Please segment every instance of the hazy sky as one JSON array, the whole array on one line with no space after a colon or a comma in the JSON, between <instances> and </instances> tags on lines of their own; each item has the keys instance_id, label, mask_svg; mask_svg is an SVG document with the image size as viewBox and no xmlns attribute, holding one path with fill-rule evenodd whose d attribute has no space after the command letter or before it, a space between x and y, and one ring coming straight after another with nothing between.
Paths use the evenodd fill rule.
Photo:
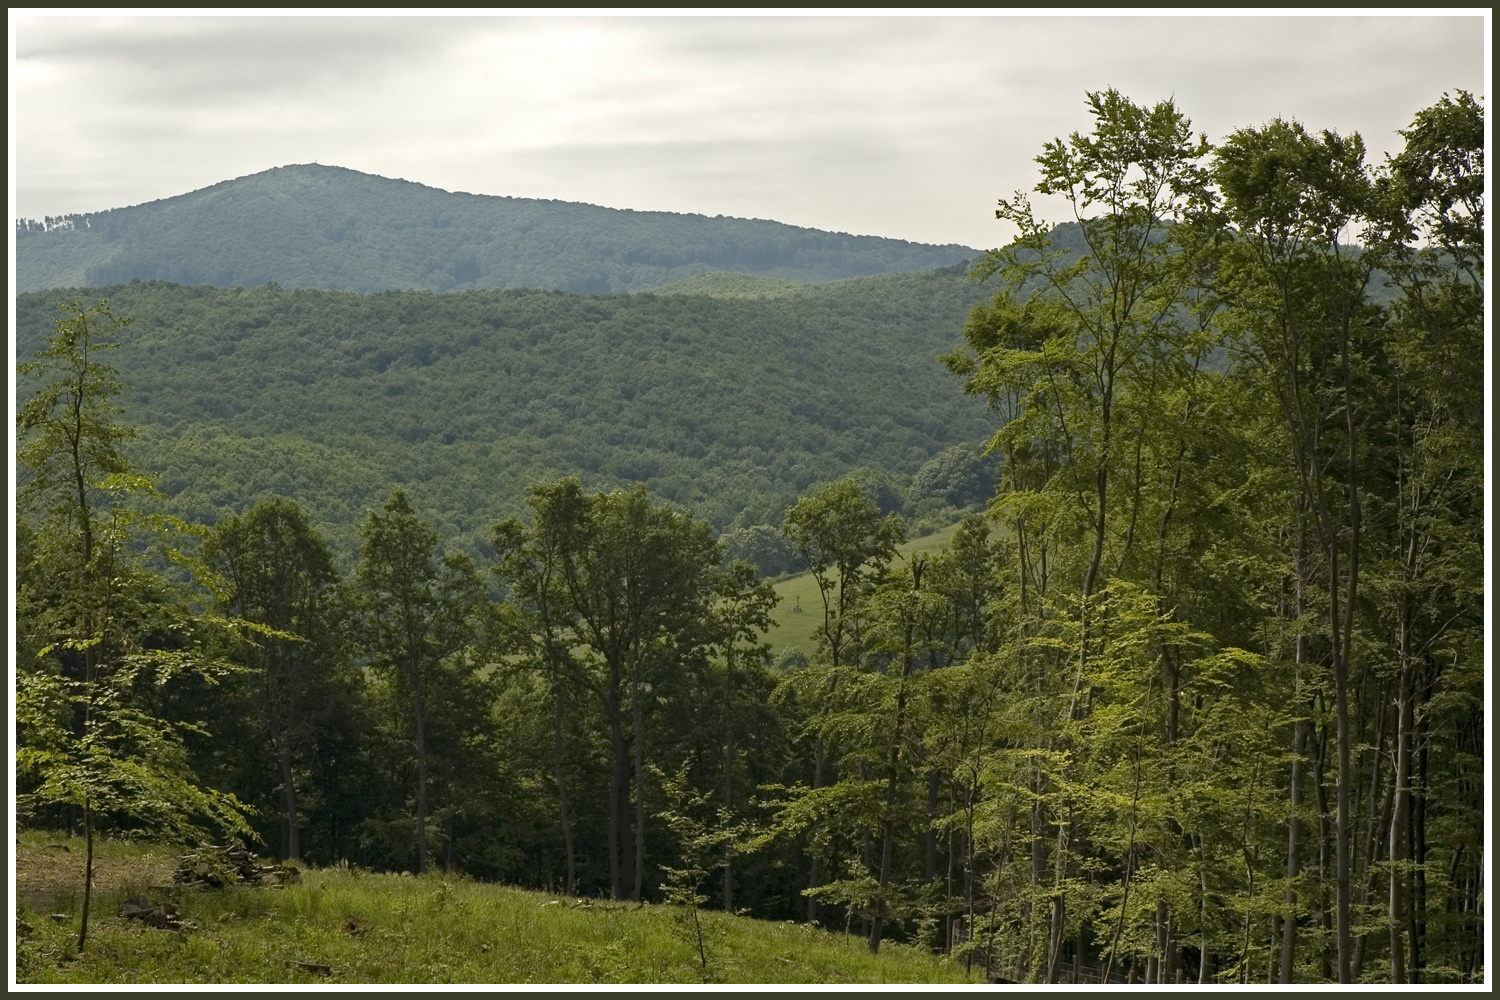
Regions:
<instances>
[{"instance_id":1,"label":"hazy sky","mask_svg":"<svg viewBox=\"0 0 1500 1000\"><path fill-rule=\"evenodd\" d=\"M1033 159L1047 139L1090 127L1084 91L1115 87L1140 104L1172 97L1210 139L1282 115L1312 127L1361 132L1377 158L1400 147L1396 130L1447 90L1464 89L1487 98L1487 23L1479 8L1450 16L1073 16L637 17L39 16L11 13L10 141L13 214L31 218L137 204L284 164L316 161L468 192L552 198L621 207L765 218L839 231L990 248L1007 238L992 215L996 200L1035 182Z\"/></svg>"}]
</instances>

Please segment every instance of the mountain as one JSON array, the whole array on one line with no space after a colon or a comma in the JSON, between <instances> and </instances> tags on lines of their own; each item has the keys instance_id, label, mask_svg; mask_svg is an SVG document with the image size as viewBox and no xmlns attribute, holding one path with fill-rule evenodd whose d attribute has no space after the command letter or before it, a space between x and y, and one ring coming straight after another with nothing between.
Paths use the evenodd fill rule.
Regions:
<instances>
[{"instance_id":1,"label":"mountain","mask_svg":"<svg viewBox=\"0 0 1500 1000\"><path fill-rule=\"evenodd\" d=\"M937 246L803 228L770 221L615 209L579 203L458 193L333 166L302 164L275 168L178 196L111 211L16 222L18 291L116 284L136 279L252 288L273 281L285 287L368 292L399 289L462 290L530 287L581 292L633 292L720 270L804 282L948 266L977 253L960 245Z\"/></svg>"},{"instance_id":2,"label":"mountain","mask_svg":"<svg viewBox=\"0 0 1500 1000\"><path fill-rule=\"evenodd\" d=\"M525 512L526 486L539 479L578 474L590 490L645 482L656 495L688 507L717 526L773 523L807 486L862 467L904 481L947 448L988 437L994 427L982 400L967 396L937 357L957 346L965 316L982 294L962 266L810 284L719 274L659 292L589 295L532 289L358 294L277 287L219 288L141 281L111 287L18 295L16 356L28 359L51 331L61 299L109 300L116 313L133 319L106 360L133 389L120 399L124 422L141 429L134 456L142 468L161 474L173 511L203 524L246 509L273 492L302 502L346 562L352 560L363 515L400 484L443 534L478 552L494 519Z\"/></svg>"}]
</instances>

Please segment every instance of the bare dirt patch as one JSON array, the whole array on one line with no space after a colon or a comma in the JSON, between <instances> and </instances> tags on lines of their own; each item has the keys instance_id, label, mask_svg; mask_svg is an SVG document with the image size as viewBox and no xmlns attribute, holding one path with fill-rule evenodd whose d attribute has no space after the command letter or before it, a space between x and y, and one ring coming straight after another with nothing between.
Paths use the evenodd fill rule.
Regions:
<instances>
[{"instance_id":1,"label":"bare dirt patch","mask_svg":"<svg viewBox=\"0 0 1500 1000\"><path fill-rule=\"evenodd\" d=\"M34 912L47 913L56 909L59 899L81 900L84 894L85 851L81 843L33 843L15 842L17 899L24 901ZM97 843L94 861L94 892L98 894L124 889L143 889L150 886L171 884L176 858L169 854L147 852L103 857Z\"/></svg>"}]
</instances>

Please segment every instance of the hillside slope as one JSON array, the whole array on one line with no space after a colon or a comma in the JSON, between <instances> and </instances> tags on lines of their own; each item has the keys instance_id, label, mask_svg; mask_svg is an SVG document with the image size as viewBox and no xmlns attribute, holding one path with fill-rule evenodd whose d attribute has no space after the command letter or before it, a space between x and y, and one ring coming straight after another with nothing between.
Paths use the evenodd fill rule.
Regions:
<instances>
[{"instance_id":1,"label":"hillside slope","mask_svg":"<svg viewBox=\"0 0 1500 1000\"><path fill-rule=\"evenodd\" d=\"M279 167L143 205L16 225L18 291L157 279L190 285L257 286L273 281L287 287L369 292L392 289L462 290L529 287L590 293L638 291L712 271L733 271L806 282L947 266L976 255L973 249L806 229L771 221L614 209L579 203L452 192L332 166L302 164Z\"/></svg>"},{"instance_id":2,"label":"hillside slope","mask_svg":"<svg viewBox=\"0 0 1500 1000\"><path fill-rule=\"evenodd\" d=\"M90 939L82 954L76 952L83 842L28 832L17 838L22 891L19 902L16 977L20 983L256 983L321 984L372 983L975 983L983 979L980 965L967 974L962 963L910 944L887 941L876 956L868 954L862 937L789 922L774 922L702 910L694 917L686 908L567 897L433 873L416 878L345 867L306 871L299 883L280 889L244 886L207 892L170 883L175 851L166 845L131 845L101 840L97 845L104 871L92 907ZM118 915L118 905L134 893L177 906L182 930L158 930ZM701 952L695 927L703 930Z\"/></svg>"},{"instance_id":3,"label":"hillside slope","mask_svg":"<svg viewBox=\"0 0 1500 1000\"><path fill-rule=\"evenodd\" d=\"M807 486L863 466L906 477L951 445L986 438L993 429L982 402L965 396L937 357L954 347L968 309L981 292L958 267L810 285L793 297L723 298L700 295L582 295L534 290L354 294L277 288L219 289L144 282L106 288L35 293L18 297L18 357L33 355L53 328L58 300L110 298L114 311L135 318L108 359L134 389L121 399L125 421L142 429L136 459L159 474L177 512L206 524L274 492L302 502L342 555L352 557L363 515L400 484L442 533L477 551L495 518L523 511L526 486L537 479L578 474L592 490L639 482L723 528L739 516L749 523L773 523Z\"/></svg>"}]
</instances>

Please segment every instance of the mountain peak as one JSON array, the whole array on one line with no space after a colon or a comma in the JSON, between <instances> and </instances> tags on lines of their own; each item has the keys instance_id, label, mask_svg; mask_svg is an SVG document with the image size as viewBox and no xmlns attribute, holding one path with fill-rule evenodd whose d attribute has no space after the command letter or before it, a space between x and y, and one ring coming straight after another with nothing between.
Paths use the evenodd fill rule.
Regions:
<instances>
[{"instance_id":1,"label":"mountain peak","mask_svg":"<svg viewBox=\"0 0 1500 1000\"><path fill-rule=\"evenodd\" d=\"M285 287L359 291L422 288L435 290L534 287L586 292L626 292L656 287L707 273L727 271L797 281L822 281L894 271L924 270L963 261L976 251L957 245L939 246L808 229L771 221L610 208L574 202L455 192L324 163L282 165L158 201L97 213L17 223L18 290L25 292L65 286L106 285L138 279L224 286L277 283Z\"/></svg>"}]
</instances>

